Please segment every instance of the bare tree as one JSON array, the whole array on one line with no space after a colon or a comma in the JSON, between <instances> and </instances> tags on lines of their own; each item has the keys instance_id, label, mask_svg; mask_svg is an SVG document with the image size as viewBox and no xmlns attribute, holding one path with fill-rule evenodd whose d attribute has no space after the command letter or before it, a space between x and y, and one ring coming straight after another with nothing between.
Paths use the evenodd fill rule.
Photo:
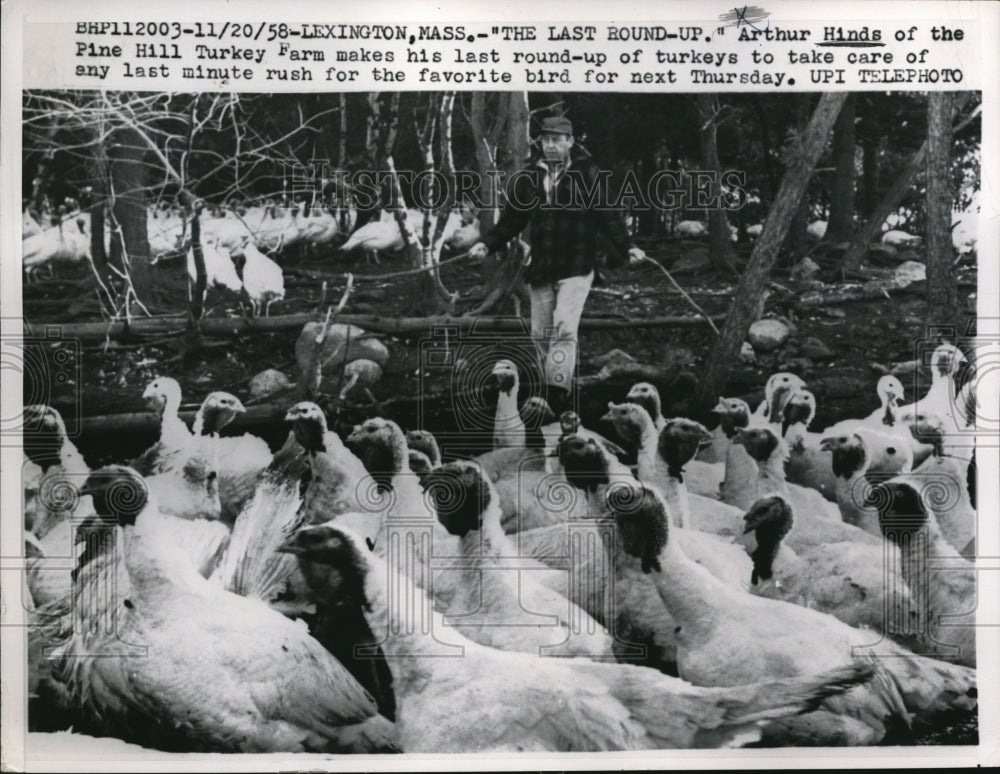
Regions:
<instances>
[{"instance_id":1,"label":"bare tree","mask_svg":"<svg viewBox=\"0 0 1000 774\"><path fill-rule=\"evenodd\" d=\"M835 244L850 240L854 229L855 173L855 139L856 95L849 94L833 128L832 152L835 169L831 189L830 211L827 230L823 240Z\"/></svg>"},{"instance_id":2,"label":"bare tree","mask_svg":"<svg viewBox=\"0 0 1000 774\"><path fill-rule=\"evenodd\" d=\"M700 124L699 131L704 169L708 172L715 172L710 181L709 194L710 202L722 202L722 193L717 138L717 130L723 111L717 95L712 93L704 93L697 96L697 105ZM725 209L713 206L708 212L709 246L709 260L714 268L733 274L737 273L732 261L731 235Z\"/></svg>"},{"instance_id":3,"label":"bare tree","mask_svg":"<svg viewBox=\"0 0 1000 774\"><path fill-rule=\"evenodd\" d=\"M169 195L190 210L207 189L220 199L244 195L245 187L255 179L276 177L276 170L296 162L303 140L330 111L322 111L309 116L300 115L292 128L264 133L244 108L254 97L236 94L179 94L116 92L40 91L25 93L23 116L27 148L44 151L55 145L57 150L79 159L94 175L92 208L105 207L111 259L105 268L95 263L102 286L113 276L117 285L108 288L112 317L161 307L160 287L152 278L147 231L147 202Z\"/></svg>"},{"instance_id":4,"label":"bare tree","mask_svg":"<svg viewBox=\"0 0 1000 774\"><path fill-rule=\"evenodd\" d=\"M927 176L925 205L927 222L926 255L927 280L926 285L927 295L926 322L928 326L944 324L958 325L959 321L958 292L952 257L951 227L951 213L953 198L953 187L951 179L952 111L954 94L946 92L930 92L928 96L928 117L926 162Z\"/></svg>"},{"instance_id":5,"label":"bare tree","mask_svg":"<svg viewBox=\"0 0 1000 774\"><path fill-rule=\"evenodd\" d=\"M718 339L707 362L707 367L699 386L698 402L706 406L717 398L726 376L737 356L750 324L760 315L769 275L796 210L804 195L816 163L826 146L831 129L846 95L842 93L829 92L823 94L804 132L786 153L786 171L760 237L751 256Z\"/></svg>"}]
</instances>

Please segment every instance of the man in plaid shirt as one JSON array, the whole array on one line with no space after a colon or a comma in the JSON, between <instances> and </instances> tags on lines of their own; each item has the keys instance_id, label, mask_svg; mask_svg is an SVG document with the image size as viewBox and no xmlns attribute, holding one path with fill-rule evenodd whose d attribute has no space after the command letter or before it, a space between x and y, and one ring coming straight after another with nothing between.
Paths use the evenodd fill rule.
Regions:
<instances>
[{"instance_id":1,"label":"man in plaid shirt","mask_svg":"<svg viewBox=\"0 0 1000 774\"><path fill-rule=\"evenodd\" d=\"M531 299L531 331L543 363L548 402L557 415L570 406L573 373L576 365L579 321L593 281L598 231L605 233L618 255L608 256L609 268L642 261L646 255L630 241L623 215L608 198L607 181L589 155L574 149L573 130L569 119L558 117L543 120L540 139L543 156L513 176L508 183L506 206L496 226L471 248L472 257L484 257L518 235L530 221L531 259L524 272Z\"/></svg>"}]
</instances>

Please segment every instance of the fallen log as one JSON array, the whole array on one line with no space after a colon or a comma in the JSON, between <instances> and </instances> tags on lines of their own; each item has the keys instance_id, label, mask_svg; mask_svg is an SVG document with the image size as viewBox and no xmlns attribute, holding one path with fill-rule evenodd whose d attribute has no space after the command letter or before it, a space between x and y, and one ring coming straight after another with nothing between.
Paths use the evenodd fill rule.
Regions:
<instances>
[{"instance_id":1,"label":"fallen log","mask_svg":"<svg viewBox=\"0 0 1000 774\"><path fill-rule=\"evenodd\" d=\"M427 334L432 328L454 327L465 333L473 329L478 333L523 332L527 322L518 317L437 316L389 318L377 315L338 315L338 322L355 325L372 332L403 336L410 334ZM81 341L140 340L144 337L180 334L187 328L187 317L167 316L152 318L139 318L128 322L68 323L62 324L24 321L25 334L36 335L36 331L58 330L61 338ZM315 311L276 317L254 318L204 318L198 323L201 334L212 337L235 337L255 333L273 333L296 330L317 319ZM584 318L580 324L581 330L589 330L676 327L700 327L708 324L705 318L690 316L610 319ZM724 322L725 314L710 317L714 322Z\"/></svg>"}]
</instances>

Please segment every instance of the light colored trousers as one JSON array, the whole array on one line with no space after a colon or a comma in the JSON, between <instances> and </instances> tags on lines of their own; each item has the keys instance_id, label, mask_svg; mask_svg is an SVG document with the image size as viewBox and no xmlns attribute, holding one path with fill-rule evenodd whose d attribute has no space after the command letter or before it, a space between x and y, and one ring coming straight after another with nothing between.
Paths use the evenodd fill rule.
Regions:
<instances>
[{"instance_id":1,"label":"light colored trousers","mask_svg":"<svg viewBox=\"0 0 1000 774\"><path fill-rule=\"evenodd\" d=\"M593 270L588 275L568 278L547 284L529 286L531 305L531 332L544 367L544 383L571 391L573 374L576 366L578 343L578 329L585 302L590 291L594 276Z\"/></svg>"}]
</instances>

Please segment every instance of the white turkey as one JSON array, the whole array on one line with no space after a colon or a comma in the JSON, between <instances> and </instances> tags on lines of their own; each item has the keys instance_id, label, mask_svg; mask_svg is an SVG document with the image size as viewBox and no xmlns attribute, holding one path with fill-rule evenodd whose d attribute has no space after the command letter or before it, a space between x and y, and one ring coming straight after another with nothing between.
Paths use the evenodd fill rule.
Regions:
<instances>
[{"instance_id":1,"label":"white turkey","mask_svg":"<svg viewBox=\"0 0 1000 774\"><path fill-rule=\"evenodd\" d=\"M228 252L220 248L212 239L203 238L201 244L206 276L206 288L216 285L223 287L235 293L239 293L243 285ZM187 270L192 283L197 282L197 272L193 248L188 248L187 259Z\"/></svg>"},{"instance_id":2,"label":"white turkey","mask_svg":"<svg viewBox=\"0 0 1000 774\"><path fill-rule=\"evenodd\" d=\"M243 271L243 286L251 302L254 316L258 315L263 307L264 315L268 316L271 303L284 299L285 291L284 275L281 266L263 253L251 242L241 249L245 260Z\"/></svg>"},{"instance_id":3,"label":"white turkey","mask_svg":"<svg viewBox=\"0 0 1000 774\"><path fill-rule=\"evenodd\" d=\"M703 686L736 686L767 679L809 675L859 662L870 664L877 672L874 682L825 701L817 717L790 718L781 735L800 744L872 745L881 741L900 724L909 729L916 722L934 722L956 711L973 711L977 705L976 673L972 669L917 655L867 630L851 627L826 614L786 602L753 596L727 585L687 557L672 534L666 506L655 490L636 482L631 498L621 491L607 498L614 512L625 554L652 580L663 602L676 621L678 671L682 678Z\"/></svg>"},{"instance_id":4,"label":"white turkey","mask_svg":"<svg viewBox=\"0 0 1000 774\"><path fill-rule=\"evenodd\" d=\"M327 565L332 590L362 600L366 618L386 653L397 695L397 726L403 752L422 753L584 751L742 745L757 738L769 720L809 709L821 701L869 678L868 668L854 666L814 678L724 689L699 689L655 671L629 665L595 663L584 659L540 659L534 655L496 650L470 641L449 626L428 605L424 593L378 555L371 553L357 536L332 524L306 528L287 544L287 550ZM394 595L401 594L413 603L397 604Z\"/></svg>"},{"instance_id":5,"label":"white turkey","mask_svg":"<svg viewBox=\"0 0 1000 774\"><path fill-rule=\"evenodd\" d=\"M377 261L377 254L381 252L397 252L403 249L405 245L405 241L399 226L394 217L373 222L369 222L351 234L346 242L339 248L341 252L347 252L353 250L364 250L370 257L374 256Z\"/></svg>"},{"instance_id":6,"label":"white turkey","mask_svg":"<svg viewBox=\"0 0 1000 774\"><path fill-rule=\"evenodd\" d=\"M80 701L98 715L120 717L125 727L154 729L188 750L223 752L376 751L365 743L373 722L382 724L388 740L392 724L376 715L375 701L309 633L303 623L290 621L257 600L228 593L197 573L187 557L174 550L169 524L161 518L140 477L130 468L112 467L93 473L81 491L93 495L98 514L117 534L130 589L114 613L118 622L115 640L104 640L107 657L84 657L76 671Z\"/></svg>"}]
</instances>

